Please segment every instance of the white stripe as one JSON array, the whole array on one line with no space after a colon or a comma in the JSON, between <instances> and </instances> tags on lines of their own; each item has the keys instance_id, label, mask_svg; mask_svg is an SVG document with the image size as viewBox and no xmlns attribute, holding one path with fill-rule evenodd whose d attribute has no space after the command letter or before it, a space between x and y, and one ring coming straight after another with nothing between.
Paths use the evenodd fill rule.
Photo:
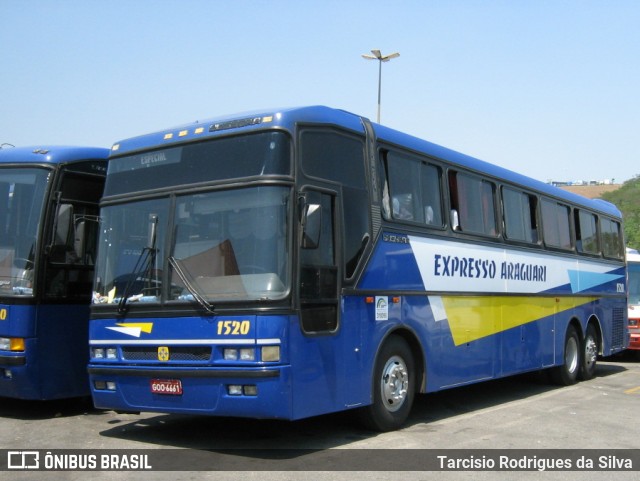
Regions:
<instances>
[{"instance_id":1,"label":"white stripe","mask_svg":"<svg viewBox=\"0 0 640 481\"><path fill-rule=\"evenodd\" d=\"M443 304L441 296L429 296L428 298L432 311L435 321L439 322L447 319L446 311Z\"/></svg>"},{"instance_id":2,"label":"white stripe","mask_svg":"<svg viewBox=\"0 0 640 481\"><path fill-rule=\"evenodd\" d=\"M159 339L155 340L90 340L89 345L256 345L282 344L280 339L261 339L257 340L249 339Z\"/></svg>"}]
</instances>

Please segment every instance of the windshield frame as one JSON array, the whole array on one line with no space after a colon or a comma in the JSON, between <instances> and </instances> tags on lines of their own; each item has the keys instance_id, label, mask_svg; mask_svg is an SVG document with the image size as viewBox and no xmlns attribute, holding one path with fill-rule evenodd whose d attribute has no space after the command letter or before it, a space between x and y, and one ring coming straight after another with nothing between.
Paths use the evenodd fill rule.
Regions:
<instances>
[{"instance_id":1,"label":"windshield frame","mask_svg":"<svg viewBox=\"0 0 640 481\"><path fill-rule=\"evenodd\" d=\"M229 306L260 307L280 305L289 298L292 290L294 229L293 215L294 193L293 181L269 180L270 181L235 182L228 185L177 189L152 196L137 195L111 202L103 202L101 209L101 218L104 225L100 229L98 260L96 264L96 271L92 309L117 308L121 316L129 311L156 310L158 307L211 313L214 308L224 310ZM175 268L176 261L184 269L183 263L174 257L176 253L176 240L179 234L180 218L186 216L184 204L196 199L239 196L248 197L253 190L256 200L261 192L272 192L273 196L281 196L283 203L278 213L282 231L279 238L283 251L279 254L283 264L281 287L274 296L256 296L248 295L244 297L234 294L218 297L208 297L200 292L194 293L189 286L190 282L179 282L185 291L180 298L172 297L172 291L176 286L175 278L180 277ZM109 242L107 235L111 215L118 209L124 211L146 202L166 205L165 219L160 218L157 227L157 241L157 245L153 245L148 242L137 250L139 257L143 257L143 250L153 250L159 257L157 265L161 272L160 295L136 299L137 294L134 288L128 300L123 302L116 293L109 299L108 293L111 280L103 277L108 264L114 265L116 261L110 260L105 247ZM246 278L249 274L243 271L236 280ZM227 207L219 212L230 212L234 208ZM209 247L216 247L212 241ZM198 294L204 298L198 301ZM187 276L192 280L187 268Z\"/></svg>"}]
</instances>

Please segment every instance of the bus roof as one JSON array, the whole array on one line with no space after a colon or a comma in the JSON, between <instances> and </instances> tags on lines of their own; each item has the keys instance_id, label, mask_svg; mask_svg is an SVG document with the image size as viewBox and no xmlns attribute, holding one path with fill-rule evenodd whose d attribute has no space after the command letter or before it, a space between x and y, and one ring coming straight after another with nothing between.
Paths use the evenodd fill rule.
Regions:
<instances>
[{"instance_id":1,"label":"bus roof","mask_svg":"<svg viewBox=\"0 0 640 481\"><path fill-rule=\"evenodd\" d=\"M313 123L339 126L358 132L364 133L362 117L346 111L323 106L309 106L248 112L209 119L123 140L113 145L111 154L118 156L146 149L179 144L236 132L261 130L267 128L282 128L293 132L297 123ZM600 199L591 199L575 194L496 165L475 158L402 132L374 123L375 134L379 140L406 148L469 170L533 190L574 204L581 205L614 217L621 217L621 213L615 205Z\"/></svg>"},{"instance_id":2,"label":"bus roof","mask_svg":"<svg viewBox=\"0 0 640 481\"><path fill-rule=\"evenodd\" d=\"M16 147L0 149L0 164L52 164L52 165L92 159L107 159L110 149L94 147L56 146L47 146Z\"/></svg>"}]
</instances>

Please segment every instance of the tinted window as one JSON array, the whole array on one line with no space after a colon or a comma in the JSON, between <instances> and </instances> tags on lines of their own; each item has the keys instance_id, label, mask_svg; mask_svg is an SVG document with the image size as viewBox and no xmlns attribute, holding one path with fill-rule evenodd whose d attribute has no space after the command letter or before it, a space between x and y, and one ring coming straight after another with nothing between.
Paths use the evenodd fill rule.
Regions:
<instances>
[{"instance_id":1,"label":"tinted window","mask_svg":"<svg viewBox=\"0 0 640 481\"><path fill-rule=\"evenodd\" d=\"M395 219L415 222L435 226L442 226L441 176L439 167L396 152L388 152L387 157L388 192L385 196L389 205L385 207L385 213Z\"/></svg>"},{"instance_id":2,"label":"tinted window","mask_svg":"<svg viewBox=\"0 0 640 481\"><path fill-rule=\"evenodd\" d=\"M449 177L452 211L452 218L457 217L457 228L464 232L475 233L495 236L497 234L494 197L495 187L493 183L465 173L451 172ZM452 220L452 226L456 228L456 222Z\"/></svg>"},{"instance_id":3,"label":"tinted window","mask_svg":"<svg viewBox=\"0 0 640 481\"><path fill-rule=\"evenodd\" d=\"M503 188L503 202L505 233L507 239L532 243L538 243L538 233L536 213L536 208L537 200L535 196L508 188Z\"/></svg>"},{"instance_id":4,"label":"tinted window","mask_svg":"<svg viewBox=\"0 0 640 481\"><path fill-rule=\"evenodd\" d=\"M344 241L344 278L351 278L356 269L367 242L370 238L369 232L370 224L370 207L364 167L364 147L361 139L328 129L316 130L308 129L301 134L301 150L303 171L307 175L341 184Z\"/></svg>"},{"instance_id":5,"label":"tinted window","mask_svg":"<svg viewBox=\"0 0 640 481\"><path fill-rule=\"evenodd\" d=\"M144 153L110 160L109 164L105 195L111 195L179 185L263 175L290 175L290 142L286 134L279 132L264 132L257 134L229 137Z\"/></svg>"},{"instance_id":6,"label":"tinted window","mask_svg":"<svg viewBox=\"0 0 640 481\"><path fill-rule=\"evenodd\" d=\"M598 240L597 225L597 219L595 215L582 210L575 210L576 243L577 251L589 254L597 254L600 252Z\"/></svg>"},{"instance_id":7,"label":"tinted window","mask_svg":"<svg viewBox=\"0 0 640 481\"><path fill-rule=\"evenodd\" d=\"M421 205L424 211L424 220L427 225L442 226L443 224L442 210L441 179L441 169L433 165L422 163L420 172L422 197L423 201Z\"/></svg>"},{"instance_id":8,"label":"tinted window","mask_svg":"<svg viewBox=\"0 0 640 481\"><path fill-rule=\"evenodd\" d=\"M544 241L547 246L565 249L572 249L570 230L569 213L569 207L551 200L543 199L541 204L542 210L542 220L544 232Z\"/></svg>"},{"instance_id":9,"label":"tinted window","mask_svg":"<svg viewBox=\"0 0 640 481\"><path fill-rule=\"evenodd\" d=\"M302 164L305 174L310 176L333 181L353 187L365 188L364 155L364 149L363 142L359 139L329 130L307 130L302 133L301 140L301 146Z\"/></svg>"},{"instance_id":10,"label":"tinted window","mask_svg":"<svg viewBox=\"0 0 640 481\"><path fill-rule=\"evenodd\" d=\"M424 222L424 214L421 208L422 203L421 198L419 181L420 179L419 163L402 156L390 152L387 157L387 166L391 208L391 217L398 220L405 220L419 222Z\"/></svg>"},{"instance_id":11,"label":"tinted window","mask_svg":"<svg viewBox=\"0 0 640 481\"><path fill-rule=\"evenodd\" d=\"M601 222L602 238L603 252L605 256L620 259L624 257L624 253L620 223L609 219L603 218Z\"/></svg>"}]
</instances>

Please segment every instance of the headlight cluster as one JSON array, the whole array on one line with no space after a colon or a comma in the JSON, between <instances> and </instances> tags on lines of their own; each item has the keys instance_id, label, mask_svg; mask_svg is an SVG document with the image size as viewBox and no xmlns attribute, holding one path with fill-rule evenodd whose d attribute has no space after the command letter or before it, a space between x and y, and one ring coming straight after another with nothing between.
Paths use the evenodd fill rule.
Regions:
<instances>
[{"instance_id":1,"label":"headlight cluster","mask_svg":"<svg viewBox=\"0 0 640 481\"><path fill-rule=\"evenodd\" d=\"M258 392L257 385L227 385L227 393L231 396L257 396Z\"/></svg>"},{"instance_id":2,"label":"headlight cluster","mask_svg":"<svg viewBox=\"0 0 640 481\"><path fill-rule=\"evenodd\" d=\"M117 347L92 347L90 350L90 355L91 359L102 360L114 360L118 359Z\"/></svg>"},{"instance_id":3,"label":"headlight cluster","mask_svg":"<svg viewBox=\"0 0 640 481\"><path fill-rule=\"evenodd\" d=\"M223 359L227 361L255 361L258 359L262 362L280 362L280 346L263 346L260 348L244 348L228 347L223 349Z\"/></svg>"},{"instance_id":4,"label":"headlight cluster","mask_svg":"<svg viewBox=\"0 0 640 481\"><path fill-rule=\"evenodd\" d=\"M0 338L0 350L11 351L25 351L25 342L23 338Z\"/></svg>"},{"instance_id":5,"label":"headlight cluster","mask_svg":"<svg viewBox=\"0 0 640 481\"><path fill-rule=\"evenodd\" d=\"M94 381L94 388L97 390L101 390L116 391L116 383L113 381Z\"/></svg>"},{"instance_id":6,"label":"headlight cluster","mask_svg":"<svg viewBox=\"0 0 640 481\"><path fill-rule=\"evenodd\" d=\"M254 361L256 357L255 348L225 348L223 351L223 356L224 360L233 360L250 361Z\"/></svg>"}]
</instances>

